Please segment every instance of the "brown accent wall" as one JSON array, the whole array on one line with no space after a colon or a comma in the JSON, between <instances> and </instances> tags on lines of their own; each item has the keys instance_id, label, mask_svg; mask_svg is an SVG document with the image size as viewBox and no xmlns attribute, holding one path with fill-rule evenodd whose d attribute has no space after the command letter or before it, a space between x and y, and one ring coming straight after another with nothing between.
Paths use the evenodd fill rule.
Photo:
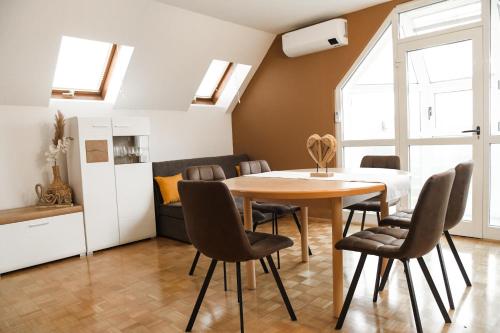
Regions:
<instances>
[{"instance_id":1,"label":"brown accent wall","mask_svg":"<svg viewBox=\"0 0 500 333\"><path fill-rule=\"evenodd\" d=\"M313 133L323 134L334 133L334 93L336 87L388 15L396 5L405 1L395 0L343 16L348 20L349 45L331 50L295 58L288 58L282 51L281 36L277 36L241 99L241 104L237 105L232 114L233 137L234 153L248 153L252 159L266 159L274 170L285 169L315 167L305 148L306 139ZM325 209L312 209L312 215L325 216Z\"/></svg>"}]
</instances>

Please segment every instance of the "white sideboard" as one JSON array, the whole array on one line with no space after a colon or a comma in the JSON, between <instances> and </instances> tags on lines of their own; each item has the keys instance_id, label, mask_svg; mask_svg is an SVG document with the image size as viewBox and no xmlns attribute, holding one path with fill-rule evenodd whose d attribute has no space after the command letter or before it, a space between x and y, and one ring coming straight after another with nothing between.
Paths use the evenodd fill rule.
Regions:
<instances>
[{"instance_id":1,"label":"white sideboard","mask_svg":"<svg viewBox=\"0 0 500 333\"><path fill-rule=\"evenodd\" d=\"M72 256L85 254L86 250L82 210L82 206L63 208L48 208L30 207L7 210L0 212L0 257L0 274Z\"/></svg>"},{"instance_id":2,"label":"white sideboard","mask_svg":"<svg viewBox=\"0 0 500 333\"><path fill-rule=\"evenodd\" d=\"M148 154L129 163L115 159L115 153L119 150L117 145L134 140L148 143L150 131L149 119L141 117L118 117L114 118L96 117L75 117L67 120L69 135L74 138L74 143L68 154L68 178L70 185L74 190L75 202L84 206L84 215L87 246L88 253L126 243L156 236L156 230L154 210L152 165L149 161Z\"/></svg>"}]
</instances>

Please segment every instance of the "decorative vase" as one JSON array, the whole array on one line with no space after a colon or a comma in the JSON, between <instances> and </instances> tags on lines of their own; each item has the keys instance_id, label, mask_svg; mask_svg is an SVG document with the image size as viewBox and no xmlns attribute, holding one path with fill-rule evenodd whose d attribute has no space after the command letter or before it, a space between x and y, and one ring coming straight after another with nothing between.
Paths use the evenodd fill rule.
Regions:
<instances>
[{"instance_id":1,"label":"decorative vase","mask_svg":"<svg viewBox=\"0 0 500 333\"><path fill-rule=\"evenodd\" d=\"M44 194L44 195L55 199L55 205L62 206L73 206L72 199L72 191L70 187L61 180L60 174L60 170L58 165L52 166L53 174L53 181L48 187Z\"/></svg>"}]
</instances>

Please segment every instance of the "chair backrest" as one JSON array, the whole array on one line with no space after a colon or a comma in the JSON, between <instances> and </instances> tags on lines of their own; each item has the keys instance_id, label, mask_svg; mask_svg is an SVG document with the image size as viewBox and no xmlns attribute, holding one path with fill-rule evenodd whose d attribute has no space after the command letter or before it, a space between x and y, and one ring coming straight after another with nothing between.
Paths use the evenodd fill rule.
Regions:
<instances>
[{"instance_id":1,"label":"chair backrest","mask_svg":"<svg viewBox=\"0 0 500 333\"><path fill-rule=\"evenodd\" d=\"M240 172L242 176L245 175L256 174L266 172L270 172L271 170L267 161L263 160L255 160L253 161L244 161L239 163L240 168Z\"/></svg>"},{"instance_id":2,"label":"chair backrest","mask_svg":"<svg viewBox=\"0 0 500 333\"><path fill-rule=\"evenodd\" d=\"M186 169L186 174L187 180L208 181L220 181L226 179L223 169L218 165L205 165L201 166L193 166Z\"/></svg>"},{"instance_id":3,"label":"chair backrest","mask_svg":"<svg viewBox=\"0 0 500 333\"><path fill-rule=\"evenodd\" d=\"M458 164L455 168L455 177L452 188L448 205L444 229L445 231L452 228L461 222L466 208L469 190L471 182L474 165L472 161L469 161Z\"/></svg>"},{"instance_id":4,"label":"chair backrest","mask_svg":"<svg viewBox=\"0 0 500 333\"><path fill-rule=\"evenodd\" d=\"M361 162L360 167L365 168L379 168L394 169L401 170L400 160L399 156L385 155L368 155L363 157Z\"/></svg>"},{"instance_id":5,"label":"chair backrest","mask_svg":"<svg viewBox=\"0 0 500 333\"><path fill-rule=\"evenodd\" d=\"M412 216L410 227L406 238L400 249L400 254L404 259L417 258L423 256L433 249L437 244L443 232L445 219L452 186L455 175L455 171L452 169L445 172L431 176L424 185L421 191Z\"/></svg>"},{"instance_id":6,"label":"chair backrest","mask_svg":"<svg viewBox=\"0 0 500 333\"><path fill-rule=\"evenodd\" d=\"M222 261L230 262L245 261L250 259L254 259L252 250L249 242L244 230L240 215L236 207L232 196L228 188L223 182L211 181L179 181L178 186L179 192L182 204L187 233L192 244L202 253L208 257Z\"/></svg>"}]
</instances>

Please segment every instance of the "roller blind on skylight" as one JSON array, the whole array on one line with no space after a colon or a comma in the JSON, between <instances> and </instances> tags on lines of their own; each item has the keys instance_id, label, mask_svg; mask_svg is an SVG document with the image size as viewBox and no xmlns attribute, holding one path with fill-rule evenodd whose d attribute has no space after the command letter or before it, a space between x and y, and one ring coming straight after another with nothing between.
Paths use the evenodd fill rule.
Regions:
<instances>
[{"instance_id":1,"label":"roller blind on skylight","mask_svg":"<svg viewBox=\"0 0 500 333\"><path fill-rule=\"evenodd\" d=\"M89 40L64 36L62 39L58 57L56 70L53 83L53 90L71 90L93 92L100 92L110 59L113 47L113 44L109 43Z\"/></svg>"},{"instance_id":2,"label":"roller blind on skylight","mask_svg":"<svg viewBox=\"0 0 500 333\"><path fill-rule=\"evenodd\" d=\"M212 61L201 83L196 92L195 98L204 98L208 99L212 98L225 73L228 68L230 64L228 61L216 60L212 60Z\"/></svg>"}]
</instances>

